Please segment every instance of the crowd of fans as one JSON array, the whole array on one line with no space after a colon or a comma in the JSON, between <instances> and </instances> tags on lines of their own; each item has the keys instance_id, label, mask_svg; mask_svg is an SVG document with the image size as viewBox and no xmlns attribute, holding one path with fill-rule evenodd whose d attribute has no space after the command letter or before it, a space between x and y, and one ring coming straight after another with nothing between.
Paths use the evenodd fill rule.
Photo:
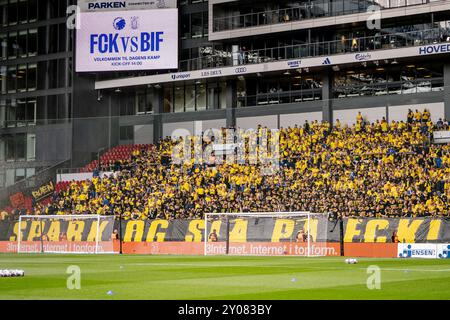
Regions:
<instances>
[{"instance_id":1,"label":"crowd of fans","mask_svg":"<svg viewBox=\"0 0 450 320\"><path fill-rule=\"evenodd\" d=\"M34 214L84 214L88 213L120 216L124 219L152 219L201 218L204 212L269 212L292 211L332 212L345 216L380 217L415 216L448 216L450 212L450 144L432 144L431 136L432 130L449 130L448 122L441 120L433 124L428 111L409 111L406 121L393 121L388 123L384 118L373 123L367 123L359 113L353 126L342 125L338 119L333 127L329 123L316 121L299 126L280 129L280 168L271 174L262 174L263 164L217 164L198 163L178 164L167 161L178 142L168 138L161 141L156 149L145 148L133 152L131 158L115 162L116 173L102 178L96 175L91 181L71 182L67 189L55 193L48 205L35 205ZM256 130L260 138L264 128L260 127Z\"/></svg>"}]
</instances>

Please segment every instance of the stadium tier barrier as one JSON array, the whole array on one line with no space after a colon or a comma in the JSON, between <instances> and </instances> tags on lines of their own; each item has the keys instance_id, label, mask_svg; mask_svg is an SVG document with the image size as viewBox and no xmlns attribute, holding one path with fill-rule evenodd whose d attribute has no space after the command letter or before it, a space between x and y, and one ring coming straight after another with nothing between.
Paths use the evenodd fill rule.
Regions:
<instances>
[{"instance_id":1,"label":"stadium tier barrier","mask_svg":"<svg viewBox=\"0 0 450 320\"><path fill-rule=\"evenodd\" d=\"M450 259L450 243L344 243L344 255L348 257L379 258L419 258ZM204 244L197 242L186 242L175 241L171 242L123 242L123 254L181 255L204 255ZM235 255L280 256L306 256L306 243L290 243L280 242L276 243L268 242L253 242L251 243L238 243L232 244L233 250L228 254ZM81 249L85 254L94 253L95 243L77 242L65 241L49 245L46 249L50 250L55 249L55 246L62 246L65 252L79 253ZM320 256L340 256L341 248L340 243L332 242L327 242L320 246ZM17 241L0 241L0 253L17 253ZM225 242L220 243L216 243L214 247L221 249L214 254L225 255ZM30 252L37 252L38 241L24 243L25 246L30 246ZM119 253L119 241L113 241L114 252Z\"/></svg>"},{"instance_id":2,"label":"stadium tier barrier","mask_svg":"<svg viewBox=\"0 0 450 320\"><path fill-rule=\"evenodd\" d=\"M450 220L443 218L354 218L344 219L343 246L345 256L391 258L398 257L449 258L450 246ZM123 221L121 226L123 234L122 251L126 254L175 254L198 255L205 253L204 232L204 220L180 220L135 220ZM245 223L245 219L237 219L229 224L230 231L228 241L230 255L282 255L305 256L307 243L296 241L295 235L304 225L289 229L286 224L288 219L271 220L261 224ZM32 247L42 245L49 251L57 251L58 246L64 247L65 252L81 250L89 254L95 246L92 237L92 228L97 228L96 224L89 221L50 221L24 221L21 225L21 238L24 246L29 246L31 252L40 252ZM341 256L341 245L339 233L334 222L328 221L326 235L318 236L317 228L310 229L313 240L312 253L323 256ZM14 221L0 221L0 252L12 253L17 252L19 223ZM207 242L206 247L210 254L225 254L226 242L221 235L225 234L226 226L222 224L216 226L219 237L217 242ZM120 228L119 221L106 221L100 227L101 243L113 238L110 230L114 229L115 235ZM120 244L119 240L113 240L113 252L119 252ZM397 233L399 243L392 242L391 235ZM40 228L49 240L43 243ZM58 237L62 232L68 240L64 241ZM115 225L106 226L111 223Z\"/></svg>"}]
</instances>

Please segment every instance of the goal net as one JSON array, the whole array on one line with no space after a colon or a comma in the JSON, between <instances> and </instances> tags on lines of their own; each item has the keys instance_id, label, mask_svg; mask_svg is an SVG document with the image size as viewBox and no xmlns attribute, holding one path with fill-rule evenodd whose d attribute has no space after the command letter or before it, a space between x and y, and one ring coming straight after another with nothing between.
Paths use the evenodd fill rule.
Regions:
<instances>
[{"instance_id":1,"label":"goal net","mask_svg":"<svg viewBox=\"0 0 450 320\"><path fill-rule=\"evenodd\" d=\"M17 253L59 253L63 254L67 253L80 254L116 253L113 237L114 227L114 216L88 215L42 215L36 216L30 215L28 216L20 216L18 224Z\"/></svg>"},{"instance_id":2,"label":"goal net","mask_svg":"<svg viewBox=\"0 0 450 320\"><path fill-rule=\"evenodd\" d=\"M305 256L314 256L337 255L335 248L327 246L328 222L328 215L308 212L278 212L274 213L205 213L204 255L242 255L273 256L282 255Z\"/></svg>"}]
</instances>

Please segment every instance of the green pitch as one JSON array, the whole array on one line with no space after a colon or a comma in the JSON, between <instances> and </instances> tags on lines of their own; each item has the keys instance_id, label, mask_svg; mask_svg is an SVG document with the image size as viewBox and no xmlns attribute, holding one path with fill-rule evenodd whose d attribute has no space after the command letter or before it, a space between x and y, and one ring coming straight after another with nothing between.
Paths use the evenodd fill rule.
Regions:
<instances>
[{"instance_id":1,"label":"green pitch","mask_svg":"<svg viewBox=\"0 0 450 320\"><path fill-rule=\"evenodd\" d=\"M0 269L24 269L27 275L22 278L0 278L0 299L165 299L336 299L450 299L450 260L378 259L360 259L357 265L344 264L344 258L327 257L317 258L285 257L178 256L60 255L30 255L0 254ZM81 271L81 290L71 290L67 289L67 268L72 265L79 266ZM376 264L381 270L381 290L369 290L366 283L368 278L367 267Z\"/></svg>"}]
</instances>

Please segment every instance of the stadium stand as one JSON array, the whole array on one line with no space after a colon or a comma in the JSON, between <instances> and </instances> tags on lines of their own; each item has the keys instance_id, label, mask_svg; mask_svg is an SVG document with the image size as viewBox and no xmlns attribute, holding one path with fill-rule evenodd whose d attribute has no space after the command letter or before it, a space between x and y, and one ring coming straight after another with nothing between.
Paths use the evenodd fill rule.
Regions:
<instances>
[{"instance_id":1,"label":"stadium stand","mask_svg":"<svg viewBox=\"0 0 450 320\"><path fill-rule=\"evenodd\" d=\"M280 130L281 168L275 175L261 175L262 166L253 164L224 164L209 166L205 164L161 164L163 158L171 155L177 141L167 138L161 141L158 146L145 145L121 146L112 149L101 157L101 169L115 172L102 179L95 175L91 181L63 182L59 183L51 200L46 204L39 203L33 208L34 214L91 214L122 215L122 219L185 218L200 218L204 212L296 211L333 212L346 216L388 217L401 216L448 216L450 211L450 148L449 144L439 145L430 143L430 135L434 129L448 130L448 122L441 120L436 124L431 123L429 111L420 112L411 110L406 121L388 123L384 118L373 123L366 123L359 113L355 125L343 127L337 119L335 124L313 122ZM98 170L98 162L91 162L84 170ZM190 137L193 141L199 137ZM263 128L259 127L259 135Z\"/></svg>"}]
</instances>

